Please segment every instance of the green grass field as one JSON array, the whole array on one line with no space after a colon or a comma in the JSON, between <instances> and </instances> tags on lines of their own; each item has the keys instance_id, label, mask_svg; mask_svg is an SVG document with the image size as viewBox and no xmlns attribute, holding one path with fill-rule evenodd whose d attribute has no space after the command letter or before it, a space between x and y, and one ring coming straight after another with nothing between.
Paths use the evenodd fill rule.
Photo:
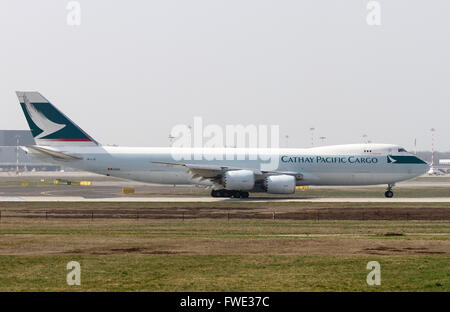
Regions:
<instances>
[{"instance_id":1,"label":"green grass field","mask_svg":"<svg viewBox=\"0 0 450 312\"><path fill-rule=\"evenodd\" d=\"M270 255L103 255L99 256L85 255L48 255L44 256L0 256L1 279L0 291L450 291L449 256L402 256L346 257L324 256ZM81 265L81 286L68 286L66 282L66 263L73 260L78 261ZM377 260L381 266L381 286L367 286L366 275L370 272L366 268L368 261Z\"/></svg>"},{"instance_id":2,"label":"green grass field","mask_svg":"<svg viewBox=\"0 0 450 312\"><path fill-rule=\"evenodd\" d=\"M3 218L0 224L0 291L450 291L450 225L448 221L335 221L232 219L157 220L103 219L96 220ZM70 261L78 261L81 265L81 286L67 286L66 281L66 264ZM369 261L378 261L381 266L381 286L368 286L366 282L367 271L366 266Z\"/></svg>"}]
</instances>

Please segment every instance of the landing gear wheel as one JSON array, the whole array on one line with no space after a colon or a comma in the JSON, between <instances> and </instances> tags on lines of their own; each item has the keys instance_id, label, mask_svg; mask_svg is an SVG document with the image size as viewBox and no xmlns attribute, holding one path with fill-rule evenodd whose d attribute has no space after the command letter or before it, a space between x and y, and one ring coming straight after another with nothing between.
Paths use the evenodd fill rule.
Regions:
<instances>
[{"instance_id":1,"label":"landing gear wheel","mask_svg":"<svg viewBox=\"0 0 450 312\"><path fill-rule=\"evenodd\" d=\"M211 196L214 197L223 197L242 198L248 198L249 196L249 192L239 191L233 191L224 189L220 189L218 190L212 190L211 192Z\"/></svg>"},{"instance_id":2,"label":"landing gear wheel","mask_svg":"<svg viewBox=\"0 0 450 312\"><path fill-rule=\"evenodd\" d=\"M236 198L247 198L249 197L249 193L244 191L229 191L232 193L231 197Z\"/></svg>"},{"instance_id":3,"label":"landing gear wheel","mask_svg":"<svg viewBox=\"0 0 450 312\"><path fill-rule=\"evenodd\" d=\"M241 192L239 191L234 191L233 190L232 195L231 197L236 198L241 198Z\"/></svg>"},{"instance_id":4,"label":"landing gear wheel","mask_svg":"<svg viewBox=\"0 0 450 312\"><path fill-rule=\"evenodd\" d=\"M388 198L392 198L394 194L392 190L392 188L396 185L394 184L388 184L387 189L385 193L385 197Z\"/></svg>"}]
</instances>

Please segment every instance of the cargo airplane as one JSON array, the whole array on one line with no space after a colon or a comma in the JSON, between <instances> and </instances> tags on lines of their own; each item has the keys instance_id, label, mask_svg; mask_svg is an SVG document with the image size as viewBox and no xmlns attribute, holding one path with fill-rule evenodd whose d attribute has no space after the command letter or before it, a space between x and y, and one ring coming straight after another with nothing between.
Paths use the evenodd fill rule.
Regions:
<instances>
[{"instance_id":1,"label":"cargo airplane","mask_svg":"<svg viewBox=\"0 0 450 312\"><path fill-rule=\"evenodd\" d=\"M261 161L256 157L247 157L257 152L255 149L241 148L232 149L236 155L247 155L245 159L206 160L215 157L205 157L200 160L175 161L184 158L173 156L200 153L207 156L230 152L223 148L165 148L105 146L96 141L56 108L38 92L16 92L36 145L20 147L33 156L51 163L104 175L141 182L164 184L189 184L210 186L212 197L228 197L245 198L249 196L249 192L265 192L273 194L293 194L297 186L310 185L332 186L353 185L387 185L385 196L389 198L393 196L392 188L396 182L414 178L427 172L430 168L427 163L398 145L386 144L355 144L328 146L298 149L268 149L262 152L278 158L277 167L273 170L261 170Z\"/></svg>"}]
</instances>

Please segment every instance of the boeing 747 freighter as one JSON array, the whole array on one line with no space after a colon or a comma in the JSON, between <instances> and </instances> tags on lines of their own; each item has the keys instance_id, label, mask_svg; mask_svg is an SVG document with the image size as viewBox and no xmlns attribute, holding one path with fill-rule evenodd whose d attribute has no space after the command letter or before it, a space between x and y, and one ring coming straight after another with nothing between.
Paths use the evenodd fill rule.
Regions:
<instances>
[{"instance_id":1,"label":"boeing 747 freighter","mask_svg":"<svg viewBox=\"0 0 450 312\"><path fill-rule=\"evenodd\" d=\"M47 162L95 173L141 182L165 184L190 184L211 186L212 197L248 197L250 192L265 192L273 194L293 194L297 186L308 185L387 185L385 197L393 197L392 187L397 182L414 178L427 172L429 168L427 163L398 145L386 144L352 144L296 149L290 148L264 149L238 148L232 149L233 159L216 159L218 154L230 154L230 148L170 148L104 146L95 140L57 109L38 92L16 92L36 145L22 147L26 152ZM263 170L262 162L256 154L276 158L277 167L272 170ZM202 154L203 158L196 160L181 160L185 154Z\"/></svg>"}]
</instances>

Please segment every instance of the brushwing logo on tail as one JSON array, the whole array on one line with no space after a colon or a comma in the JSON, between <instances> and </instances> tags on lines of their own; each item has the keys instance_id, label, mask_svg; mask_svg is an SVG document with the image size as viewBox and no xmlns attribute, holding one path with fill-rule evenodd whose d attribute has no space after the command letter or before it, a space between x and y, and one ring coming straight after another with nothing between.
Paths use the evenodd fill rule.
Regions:
<instances>
[{"instance_id":1,"label":"brushwing logo on tail","mask_svg":"<svg viewBox=\"0 0 450 312\"><path fill-rule=\"evenodd\" d=\"M37 127L39 127L43 132L36 136L35 139L40 139L52 134L62 129L67 126L64 124L59 124L52 121L47 118L43 113L39 112L33 104L24 96L24 101L25 107L30 117Z\"/></svg>"}]
</instances>

